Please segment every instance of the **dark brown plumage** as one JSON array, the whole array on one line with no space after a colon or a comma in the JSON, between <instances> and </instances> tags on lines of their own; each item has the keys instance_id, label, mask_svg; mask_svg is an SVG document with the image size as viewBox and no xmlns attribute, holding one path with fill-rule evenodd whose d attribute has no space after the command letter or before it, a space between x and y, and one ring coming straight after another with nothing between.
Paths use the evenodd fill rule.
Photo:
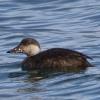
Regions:
<instances>
[{"instance_id":1,"label":"dark brown plumage","mask_svg":"<svg viewBox=\"0 0 100 100\"><path fill-rule=\"evenodd\" d=\"M68 71L80 69L81 71L81 69L85 69L87 67L92 66L87 60L87 58L91 58L81 53L74 51L66 49L60 48L52 48L54 49L50 49L39 53L39 54L29 57L26 58L22 63L22 69L25 70L35 70L48 71L46 70L53 71Z\"/></svg>"},{"instance_id":2,"label":"dark brown plumage","mask_svg":"<svg viewBox=\"0 0 100 100\"><path fill-rule=\"evenodd\" d=\"M31 47L31 50L32 48L33 47L36 49L33 49L33 50L37 50L38 51L35 47L36 46L38 46L38 50L40 47L38 44L40 43L35 43L31 41L34 39L29 40L31 39L29 38L26 39L22 40L20 44L21 45L19 45L15 48L9 51L9 53L11 52L15 52L17 51L19 53L24 53L28 55L29 55L22 63L22 69L25 70L31 71L33 70L48 71L46 70L53 71L67 71L80 69L84 69L90 66L92 66L88 61L87 59L90 58L88 59L92 59L86 55L83 54L79 52L67 49L59 48L54 48L50 49L40 52L36 53L38 52L34 52L37 54L30 55L32 54L28 54L30 50L23 49L26 48L26 43L29 47L29 45L36 45L34 46ZM35 42L37 42L36 40Z\"/></svg>"}]
</instances>

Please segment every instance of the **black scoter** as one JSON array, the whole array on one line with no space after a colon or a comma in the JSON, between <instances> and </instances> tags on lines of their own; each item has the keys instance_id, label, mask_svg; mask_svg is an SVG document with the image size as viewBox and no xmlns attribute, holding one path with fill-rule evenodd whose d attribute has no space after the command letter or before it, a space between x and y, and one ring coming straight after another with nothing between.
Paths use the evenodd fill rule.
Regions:
<instances>
[{"instance_id":1,"label":"black scoter","mask_svg":"<svg viewBox=\"0 0 100 100\"><path fill-rule=\"evenodd\" d=\"M22 63L22 69L25 70L30 71L35 70L39 70L43 71L48 70L52 71L56 70L61 71L77 69L84 69L90 66L90 67L92 66L88 61L87 59L91 59L92 58L84 54L77 51L72 50L64 48L53 48L43 51L41 51L40 45L38 41L32 38L26 38L24 39L20 42L18 46L8 51L7 53L23 53L27 55L27 56L23 62Z\"/></svg>"}]
</instances>

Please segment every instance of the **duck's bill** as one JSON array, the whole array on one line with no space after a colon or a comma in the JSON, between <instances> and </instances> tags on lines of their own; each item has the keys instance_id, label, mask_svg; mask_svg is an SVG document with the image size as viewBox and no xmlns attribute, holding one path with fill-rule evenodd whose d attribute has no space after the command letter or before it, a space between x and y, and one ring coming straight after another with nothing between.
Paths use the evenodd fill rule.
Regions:
<instances>
[{"instance_id":1,"label":"duck's bill","mask_svg":"<svg viewBox=\"0 0 100 100\"><path fill-rule=\"evenodd\" d=\"M6 52L8 53L23 53L22 49L18 48L20 47L16 47L8 51Z\"/></svg>"}]
</instances>

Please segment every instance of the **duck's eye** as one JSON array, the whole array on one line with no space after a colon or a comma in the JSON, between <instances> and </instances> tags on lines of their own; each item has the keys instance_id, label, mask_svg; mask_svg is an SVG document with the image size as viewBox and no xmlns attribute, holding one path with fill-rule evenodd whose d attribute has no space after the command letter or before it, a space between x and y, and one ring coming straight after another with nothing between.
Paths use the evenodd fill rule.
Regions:
<instances>
[{"instance_id":1,"label":"duck's eye","mask_svg":"<svg viewBox=\"0 0 100 100\"><path fill-rule=\"evenodd\" d=\"M21 52L22 52L22 49L19 48L18 50Z\"/></svg>"},{"instance_id":2,"label":"duck's eye","mask_svg":"<svg viewBox=\"0 0 100 100\"><path fill-rule=\"evenodd\" d=\"M20 47L18 50L21 51Z\"/></svg>"}]
</instances>

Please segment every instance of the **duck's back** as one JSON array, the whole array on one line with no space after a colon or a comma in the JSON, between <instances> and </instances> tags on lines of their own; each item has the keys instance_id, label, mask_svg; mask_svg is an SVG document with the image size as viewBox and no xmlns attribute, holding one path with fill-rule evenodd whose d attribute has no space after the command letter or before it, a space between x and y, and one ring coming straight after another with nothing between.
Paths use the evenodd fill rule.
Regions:
<instances>
[{"instance_id":1,"label":"duck's back","mask_svg":"<svg viewBox=\"0 0 100 100\"><path fill-rule=\"evenodd\" d=\"M21 67L25 70L32 70L36 69L41 70L61 70L59 71L68 70L72 70L77 68L81 69L85 69L87 67L92 66L87 60L87 58L91 58L83 54L82 53L67 49L59 48L54 48L52 49L51 49L41 52L38 54L34 56L29 57L24 60L22 64L23 64L23 67Z\"/></svg>"}]
</instances>

